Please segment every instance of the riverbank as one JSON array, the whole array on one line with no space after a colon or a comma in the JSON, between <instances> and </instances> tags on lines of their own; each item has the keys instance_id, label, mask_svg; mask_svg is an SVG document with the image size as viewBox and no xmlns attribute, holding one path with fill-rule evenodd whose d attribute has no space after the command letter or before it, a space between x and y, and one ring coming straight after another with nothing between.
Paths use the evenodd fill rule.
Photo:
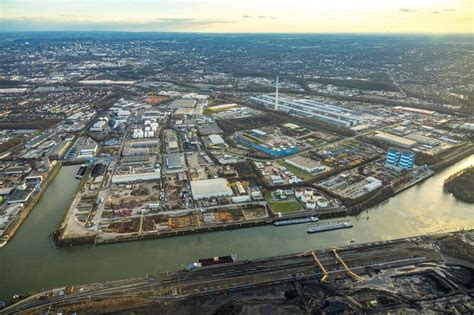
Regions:
<instances>
[{"instance_id":1,"label":"riverbank","mask_svg":"<svg viewBox=\"0 0 474 315\"><path fill-rule=\"evenodd\" d=\"M391 186L384 186L379 189L372 194L360 201L356 204L350 207L349 206L348 214L352 215L356 215L363 211L376 206L412 187L423 182L435 174L435 172L431 170L427 170L422 174L408 182L400 186L395 187Z\"/></svg>"},{"instance_id":2,"label":"riverbank","mask_svg":"<svg viewBox=\"0 0 474 315\"><path fill-rule=\"evenodd\" d=\"M223 224L217 224L210 226L203 226L184 228L178 228L167 231L157 231L139 233L107 235L99 234L92 236L88 236L69 238L62 238L60 230L54 232L55 241L58 246L70 246L92 244L98 245L125 242L164 238L171 237L213 232L246 228L268 225L272 225L276 220L300 218L304 218L316 216L321 219L329 219L343 217L348 214L347 209L330 209L332 210L314 211L307 211L290 214L280 217L274 216L266 218Z\"/></svg>"},{"instance_id":3,"label":"riverbank","mask_svg":"<svg viewBox=\"0 0 474 315\"><path fill-rule=\"evenodd\" d=\"M275 214L270 212L268 216L256 219L236 221L227 223L209 224L197 224L184 227L166 229L149 231L143 231L139 230L126 233L106 233L93 231L89 229L82 228L83 232L79 232L66 235L66 224L76 224L70 219L73 214L72 207L75 201L72 201L66 215L59 227L54 234L57 246L70 246L90 244L106 244L144 240L211 232L253 227L272 224L275 220L285 218L293 218L317 216L321 219L339 218L343 218L349 215L355 216L368 209L384 202L406 190L421 183L435 174L432 170L426 169L415 176L410 178L410 180L394 187L390 186L385 186L363 197L355 203L345 208L339 209L322 210L298 212L293 214L287 214L281 217ZM139 226L143 225L144 217L140 218ZM78 189L84 184L82 179ZM234 207L239 207L238 203ZM187 210L194 211L192 208ZM198 219L197 222L202 221Z\"/></svg>"},{"instance_id":4,"label":"riverbank","mask_svg":"<svg viewBox=\"0 0 474 315\"><path fill-rule=\"evenodd\" d=\"M443 156L437 163L429 167L435 171L439 171L456 163L474 154L474 145L472 144L467 144L458 148L454 152L450 152L447 156Z\"/></svg>"},{"instance_id":5,"label":"riverbank","mask_svg":"<svg viewBox=\"0 0 474 315\"><path fill-rule=\"evenodd\" d=\"M56 162L52 166L45 179L41 182L39 191L31 197L31 198L20 212L17 219L6 229L0 248L6 246L11 239L13 238L20 227L38 203L49 186L55 178L59 172L62 166L60 162Z\"/></svg>"}]
</instances>

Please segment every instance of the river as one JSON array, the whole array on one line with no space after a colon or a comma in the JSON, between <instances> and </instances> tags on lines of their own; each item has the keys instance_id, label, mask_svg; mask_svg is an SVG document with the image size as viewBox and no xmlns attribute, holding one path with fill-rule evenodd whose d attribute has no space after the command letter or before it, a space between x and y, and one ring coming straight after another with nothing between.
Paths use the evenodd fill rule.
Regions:
<instances>
[{"instance_id":1,"label":"river","mask_svg":"<svg viewBox=\"0 0 474 315\"><path fill-rule=\"evenodd\" d=\"M283 227L265 226L176 237L97 246L90 245L57 249L48 235L57 228L79 182L74 178L78 166L68 166L63 168L51 184L40 201L14 237L4 248L0 249L0 300L8 300L14 293L22 293L71 284L89 283L178 270L182 264L192 262L199 258L236 253L241 259L246 259L292 253L302 252L310 248L322 248L347 244L354 238L357 242L364 242L393 239L423 234L474 228L474 206L458 201L451 195L443 192L443 181L450 175L474 163L474 154L467 158L381 204L362 213L356 218L350 218L355 226L351 229L339 230L316 234L306 234L304 225L296 225Z\"/></svg>"}]
</instances>

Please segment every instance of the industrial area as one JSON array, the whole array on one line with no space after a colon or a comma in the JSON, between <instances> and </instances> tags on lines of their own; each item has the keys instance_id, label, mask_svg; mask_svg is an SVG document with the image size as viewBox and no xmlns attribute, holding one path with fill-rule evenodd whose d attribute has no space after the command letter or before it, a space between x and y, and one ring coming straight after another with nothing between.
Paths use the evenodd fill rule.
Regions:
<instances>
[{"instance_id":1,"label":"industrial area","mask_svg":"<svg viewBox=\"0 0 474 315\"><path fill-rule=\"evenodd\" d=\"M457 192L442 189L439 180L451 168L472 161L474 135L472 69L472 41L461 36L446 37L322 36L298 34L223 35L175 33L0 33L0 271L0 313L97 313L116 312L159 313L274 313L278 314L331 313L435 313L464 314L473 312L473 236L471 214ZM157 275L88 285L81 283L139 276L152 270ZM418 234L447 233L392 240ZM181 262L183 271L158 273L177 269Z\"/></svg>"},{"instance_id":2,"label":"industrial area","mask_svg":"<svg viewBox=\"0 0 474 315\"><path fill-rule=\"evenodd\" d=\"M55 235L58 245L100 244L254 226L282 221L315 217L321 220L355 214L392 196L433 175L440 161L458 158L470 153L473 145L463 135L444 127L455 118L451 115L405 107L366 107L361 111L303 98L288 97L279 93L279 77L275 81L275 93L241 98L229 97L225 100L196 92L184 91L175 85L176 90L160 90L157 97L147 88L131 98L120 98L87 122L82 121L83 115L72 114L60 126L88 125L79 133L60 134L48 129L33 136L16 155L18 159L3 162L2 195L4 199L1 230L3 242L7 241L20 220L22 210L36 193L40 197L41 184L47 174L57 164L80 164L76 177L81 183Z\"/></svg>"},{"instance_id":3,"label":"industrial area","mask_svg":"<svg viewBox=\"0 0 474 315\"><path fill-rule=\"evenodd\" d=\"M179 38L184 50L174 57L175 47L164 39L143 41L141 50L134 50L127 40L115 39L109 43L67 39L59 49L53 42L35 46L21 40L5 43L3 77L12 84L0 87L0 244L5 245L28 215L62 165L80 165L76 178L80 184L55 234L59 245L104 243L269 224L278 220L317 217L321 220L355 214L388 199L474 152L472 120L461 96L469 92L447 93L442 100L430 90L437 84L423 85L423 94L413 82L426 75L396 59L393 63L403 67L404 76L397 79L399 69L372 59L359 59L358 48L349 45L345 48L355 59L343 63L365 65L325 68L320 62L317 74L312 68L302 67L306 62L292 64L282 63L280 70L257 75L239 73L239 68L228 68L214 58L223 58L225 64L238 64L220 51L210 50L196 37L187 42ZM276 69L276 60L268 60L262 47L253 53L255 61L239 60L250 69ZM368 74L355 70L363 68L387 77L381 83L373 79L353 79ZM319 39L326 44L317 48L329 55L341 56L334 43ZM384 42L384 49L395 49L408 60L413 56L392 43ZM437 48L464 54L465 48L444 43ZM155 50L150 45L158 41L163 53L160 58L150 55ZM306 61L313 58L297 48L292 54ZM442 67L465 59L447 55ZM461 82L462 74L449 71L450 80ZM211 37L209 41L221 47L232 45ZM199 55L190 54L191 47L200 47ZM73 61L65 62L63 58L71 53L75 56ZM429 51L424 47L412 47L414 51ZM312 42L317 39L299 38L300 42ZM281 40L271 39L269 47ZM217 68L209 67L213 59Z\"/></svg>"},{"instance_id":4,"label":"industrial area","mask_svg":"<svg viewBox=\"0 0 474 315\"><path fill-rule=\"evenodd\" d=\"M303 253L249 260L232 255L198 260L181 271L132 279L86 285L74 285L46 290L29 295L3 310L10 313L39 312L73 313L78 312L109 313L191 313L195 314L264 312L286 314L331 313L431 313L468 314L474 311L473 293L474 275L472 250L473 230L455 233L418 237L319 250L311 249Z\"/></svg>"},{"instance_id":5,"label":"industrial area","mask_svg":"<svg viewBox=\"0 0 474 315\"><path fill-rule=\"evenodd\" d=\"M246 106L230 103L217 102L205 94L164 91L159 94L175 96L153 107L142 100L119 100L91 125L87 133L76 140L64 157L70 163L82 163L77 175L81 187L74 198L57 233L58 245L69 245L91 243L99 244L270 224L279 221L313 217L321 219L345 216L377 203L433 175L435 168L428 166L430 159L453 149L470 145L456 133L438 129L436 125L450 121L449 115L395 107L390 114L395 119L385 120L386 108L383 113L359 113L339 107L301 99L289 101L279 94L277 77L275 94L249 98ZM342 121L346 121L344 128L353 128L354 136L346 136L323 127L319 128L311 125L311 120L319 120L324 113L325 123L340 129ZM273 121L265 123L263 110L273 113L283 112L290 115L286 122L275 125ZM297 110L307 107L319 114L301 116ZM97 138L97 132L106 137L101 140ZM230 120L234 131L229 131Z\"/></svg>"}]
</instances>

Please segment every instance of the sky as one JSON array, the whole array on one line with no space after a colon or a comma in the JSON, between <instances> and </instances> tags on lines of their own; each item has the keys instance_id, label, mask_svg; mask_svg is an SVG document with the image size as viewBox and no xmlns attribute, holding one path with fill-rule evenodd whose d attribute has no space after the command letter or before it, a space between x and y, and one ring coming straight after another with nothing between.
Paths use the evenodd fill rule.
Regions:
<instances>
[{"instance_id":1,"label":"sky","mask_svg":"<svg viewBox=\"0 0 474 315\"><path fill-rule=\"evenodd\" d=\"M320 33L433 33L437 34L452 33L474 33L474 0L241 0L0 0L0 31L76 31L151 31L174 32L247 32Z\"/></svg>"}]
</instances>

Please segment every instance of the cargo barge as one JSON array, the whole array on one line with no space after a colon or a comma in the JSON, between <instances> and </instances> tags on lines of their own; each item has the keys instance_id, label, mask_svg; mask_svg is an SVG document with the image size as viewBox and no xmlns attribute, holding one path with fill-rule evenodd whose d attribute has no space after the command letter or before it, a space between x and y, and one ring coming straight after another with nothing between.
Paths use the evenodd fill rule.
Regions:
<instances>
[{"instance_id":1,"label":"cargo barge","mask_svg":"<svg viewBox=\"0 0 474 315\"><path fill-rule=\"evenodd\" d=\"M314 216L310 216L312 217L300 218L290 219L278 220L273 222L273 225L277 226L281 226L297 224L308 223L314 223L319 221L319 218Z\"/></svg>"},{"instance_id":2,"label":"cargo barge","mask_svg":"<svg viewBox=\"0 0 474 315\"><path fill-rule=\"evenodd\" d=\"M345 228L352 228L353 224L349 221L344 221L346 222L335 223L325 224L327 225L309 226L307 229L307 233L316 233Z\"/></svg>"},{"instance_id":3,"label":"cargo barge","mask_svg":"<svg viewBox=\"0 0 474 315\"><path fill-rule=\"evenodd\" d=\"M235 255L228 255L226 256L220 256L209 258L205 258L199 259L195 262L187 265L185 270L191 270L202 267L206 266L217 265L222 264L233 263L237 261L237 256Z\"/></svg>"},{"instance_id":4,"label":"cargo barge","mask_svg":"<svg viewBox=\"0 0 474 315\"><path fill-rule=\"evenodd\" d=\"M75 178L78 179L82 179L82 178L84 175L87 169L87 167L84 163L83 166L82 164L76 174Z\"/></svg>"},{"instance_id":5,"label":"cargo barge","mask_svg":"<svg viewBox=\"0 0 474 315\"><path fill-rule=\"evenodd\" d=\"M105 173L107 166L105 164L97 163L97 165L96 163L92 169L91 173L91 177L95 177L103 175Z\"/></svg>"}]
</instances>

